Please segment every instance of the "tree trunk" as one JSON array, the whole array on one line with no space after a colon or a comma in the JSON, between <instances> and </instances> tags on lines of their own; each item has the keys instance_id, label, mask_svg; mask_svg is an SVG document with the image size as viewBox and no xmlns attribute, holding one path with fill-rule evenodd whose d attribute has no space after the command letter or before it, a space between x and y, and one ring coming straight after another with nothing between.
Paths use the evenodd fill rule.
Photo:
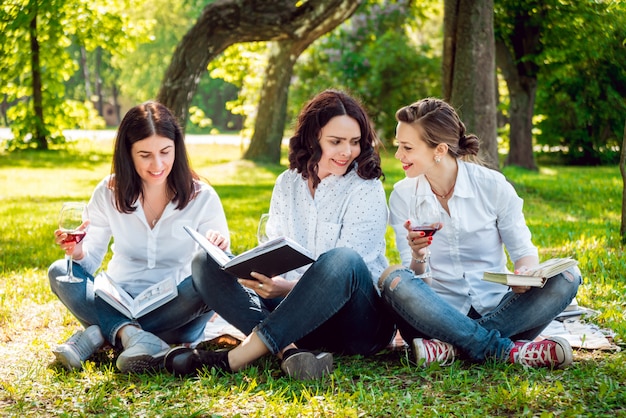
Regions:
<instances>
[{"instance_id":1,"label":"tree trunk","mask_svg":"<svg viewBox=\"0 0 626 418\"><path fill-rule=\"evenodd\" d=\"M32 17L29 29L31 53L31 65L32 81L33 101L35 120L33 138L36 148L43 149L48 149L48 145L47 132L44 124L43 103L40 56L40 49L37 34L37 18L38 14L37 5L34 5L35 10Z\"/></svg>"},{"instance_id":2,"label":"tree trunk","mask_svg":"<svg viewBox=\"0 0 626 418\"><path fill-rule=\"evenodd\" d=\"M97 110L100 116L104 116L104 104L102 90L101 64L102 60L102 49L98 46L95 51L96 58L95 63L95 86L97 101Z\"/></svg>"},{"instance_id":3,"label":"tree trunk","mask_svg":"<svg viewBox=\"0 0 626 418\"><path fill-rule=\"evenodd\" d=\"M341 8L337 8L332 14L328 14L323 20L319 19L306 22L295 35L289 39L277 41L272 44L264 81L261 92L254 132L249 149L245 153L243 159L276 163L280 162L282 140L284 135L284 131L289 88L294 66L301 53L313 42L322 35L330 31L350 16L358 6L358 2L352 1L344 1Z\"/></svg>"},{"instance_id":4,"label":"tree trunk","mask_svg":"<svg viewBox=\"0 0 626 418\"><path fill-rule=\"evenodd\" d=\"M519 74L515 61L503 41L496 40L496 51L497 61L507 84L510 102L509 109L510 139L510 147L508 155L505 161L505 165L514 165L533 170L538 170L534 158L532 133L534 108L537 82L536 78Z\"/></svg>"},{"instance_id":5,"label":"tree trunk","mask_svg":"<svg viewBox=\"0 0 626 418\"><path fill-rule=\"evenodd\" d=\"M281 147L284 130L289 87L294 65L299 54L293 54L293 42L289 40L273 42L270 46L270 53L265 73L265 78L261 93L254 130L249 149L244 154L244 159L274 163L280 163Z\"/></svg>"},{"instance_id":6,"label":"tree trunk","mask_svg":"<svg viewBox=\"0 0 626 418\"><path fill-rule=\"evenodd\" d=\"M499 167L497 143L497 114L495 84L495 47L493 27L493 0L476 1L472 0L445 0L444 5L445 14L444 19L444 98L454 106L466 126L468 132L476 134L481 140L480 156L488 166L495 169Z\"/></svg>"},{"instance_id":7,"label":"tree trunk","mask_svg":"<svg viewBox=\"0 0 626 418\"><path fill-rule=\"evenodd\" d=\"M119 95L119 91L115 82L113 82L111 87L112 91L112 102L115 114L115 117L116 125L120 123L121 119L121 113L120 115L121 106L119 103L118 97Z\"/></svg>"},{"instance_id":8,"label":"tree trunk","mask_svg":"<svg viewBox=\"0 0 626 418\"><path fill-rule=\"evenodd\" d=\"M626 245L626 123L624 123L624 135L622 139L622 148L620 153L619 162L619 170L622 174L622 225L620 226L619 233L622 238L622 243Z\"/></svg>"},{"instance_id":9,"label":"tree trunk","mask_svg":"<svg viewBox=\"0 0 626 418\"><path fill-rule=\"evenodd\" d=\"M537 84L537 77L540 67L535 61L542 51L541 34L548 7L540 2L525 4L506 15L499 16L496 24L500 28L498 38L496 42L496 52L497 64L502 71L508 87L510 99L509 117L510 123L510 151L505 161L505 165L514 165L533 170L538 170L534 157L532 128Z\"/></svg>"},{"instance_id":10,"label":"tree trunk","mask_svg":"<svg viewBox=\"0 0 626 418\"><path fill-rule=\"evenodd\" d=\"M91 87L90 74L88 64L86 48L82 45L80 48L80 61L83 73L85 90L86 100L91 102L91 98L92 94Z\"/></svg>"},{"instance_id":11,"label":"tree trunk","mask_svg":"<svg viewBox=\"0 0 626 418\"><path fill-rule=\"evenodd\" d=\"M172 110L179 118L184 128L187 120L189 104L196 91L199 81L206 71L208 63L232 44L236 43L258 41L276 41L288 39L299 39L302 35L302 27L314 28L333 16L345 14L345 10L356 9L360 1L350 0L311 0L304 2L295 2L291 0L274 0L270 2L254 0L218 0L207 5L195 24L186 34L178 45L163 79L157 99Z\"/></svg>"}]
</instances>

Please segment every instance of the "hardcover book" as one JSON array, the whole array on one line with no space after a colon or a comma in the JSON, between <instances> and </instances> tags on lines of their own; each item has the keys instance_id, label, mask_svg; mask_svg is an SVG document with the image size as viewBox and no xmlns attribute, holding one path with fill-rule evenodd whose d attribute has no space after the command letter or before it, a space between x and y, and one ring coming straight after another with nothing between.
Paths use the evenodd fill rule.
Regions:
<instances>
[{"instance_id":1,"label":"hardcover book","mask_svg":"<svg viewBox=\"0 0 626 418\"><path fill-rule=\"evenodd\" d=\"M204 236L191 228L184 226L185 229L198 244L226 271L236 277L254 280L250 273L254 271L266 275L270 278L309 264L315 261L313 254L308 250L287 237L280 237L269 241L232 258L217 246L213 244Z\"/></svg>"},{"instance_id":2,"label":"hardcover book","mask_svg":"<svg viewBox=\"0 0 626 418\"><path fill-rule=\"evenodd\" d=\"M494 282L510 286L524 286L543 287L548 279L576 265L577 261L571 258L554 258L544 262L522 274L491 272L484 272L482 280Z\"/></svg>"}]
</instances>

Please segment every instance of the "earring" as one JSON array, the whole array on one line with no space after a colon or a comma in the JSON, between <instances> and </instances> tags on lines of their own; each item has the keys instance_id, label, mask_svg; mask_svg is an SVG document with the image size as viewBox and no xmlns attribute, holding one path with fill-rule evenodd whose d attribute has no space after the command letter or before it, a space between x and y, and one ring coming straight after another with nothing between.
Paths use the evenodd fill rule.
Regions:
<instances>
[{"instance_id":1,"label":"earring","mask_svg":"<svg viewBox=\"0 0 626 418\"><path fill-rule=\"evenodd\" d=\"M436 164L439 164L441 161L441 157L439 156L435 156L434 159Z\"/></svg>"}]
</instances>

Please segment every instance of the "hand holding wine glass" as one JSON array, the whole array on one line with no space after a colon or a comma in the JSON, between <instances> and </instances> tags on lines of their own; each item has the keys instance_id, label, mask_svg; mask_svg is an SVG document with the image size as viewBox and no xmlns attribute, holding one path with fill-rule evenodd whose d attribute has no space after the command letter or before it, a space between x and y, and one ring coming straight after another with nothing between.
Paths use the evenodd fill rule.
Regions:
<instances>
[{"instance_id":1,"label":"hand holding wine glass","mask_svg":"<svg viewBox=\"0 0 626 418\"><path fill-rule=\"evenodd\" d=\"M409 217L410 231L415 232L419 231L423 233L423 237L428 237L430 242L432 236L441 228L441 221L439 208L439 204L436 198L433 194L421 193L417 191L412 197ZM415 259L418 264L424 264L424 272L417 276L428 282L432 275L430 265L430 254L427 249L423 260Z\"/></svg>"},{"instance_id":2,"label":"hand holding wine glass","mask_svg":"<svg viewBox=\"0 0 626 418\"><path fill-rule=\"evenodd\" d=\"M82 279L74 277L72 271L72 255L76 246L82 241L86 234L86 227L88 223L87 207L85 203L73 202L64 203L59 216L59 229L57 232L57 242L66 250L67 270L67 274L62 276L57 277L57 281L75 283L84 281Z\"/></svg>"}]
</instances>

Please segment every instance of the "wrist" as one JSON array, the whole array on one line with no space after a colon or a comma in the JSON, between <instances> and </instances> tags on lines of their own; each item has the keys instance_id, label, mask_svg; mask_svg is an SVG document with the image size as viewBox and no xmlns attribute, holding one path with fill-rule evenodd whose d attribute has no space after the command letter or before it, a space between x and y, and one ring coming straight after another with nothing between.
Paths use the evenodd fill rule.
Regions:
<instances>
[{"instance_id":1,"label":"wrist","mask_svg":"<svg viewBox=\"0 0 626 418\"><path fill-rule=\"evenodd\" d=\"M416 255L413 251L412 254L412 260L414 263L421 264L425 264L427 261L428 256L428 252L422 255Z\"/></svg>"}]
</instances>

